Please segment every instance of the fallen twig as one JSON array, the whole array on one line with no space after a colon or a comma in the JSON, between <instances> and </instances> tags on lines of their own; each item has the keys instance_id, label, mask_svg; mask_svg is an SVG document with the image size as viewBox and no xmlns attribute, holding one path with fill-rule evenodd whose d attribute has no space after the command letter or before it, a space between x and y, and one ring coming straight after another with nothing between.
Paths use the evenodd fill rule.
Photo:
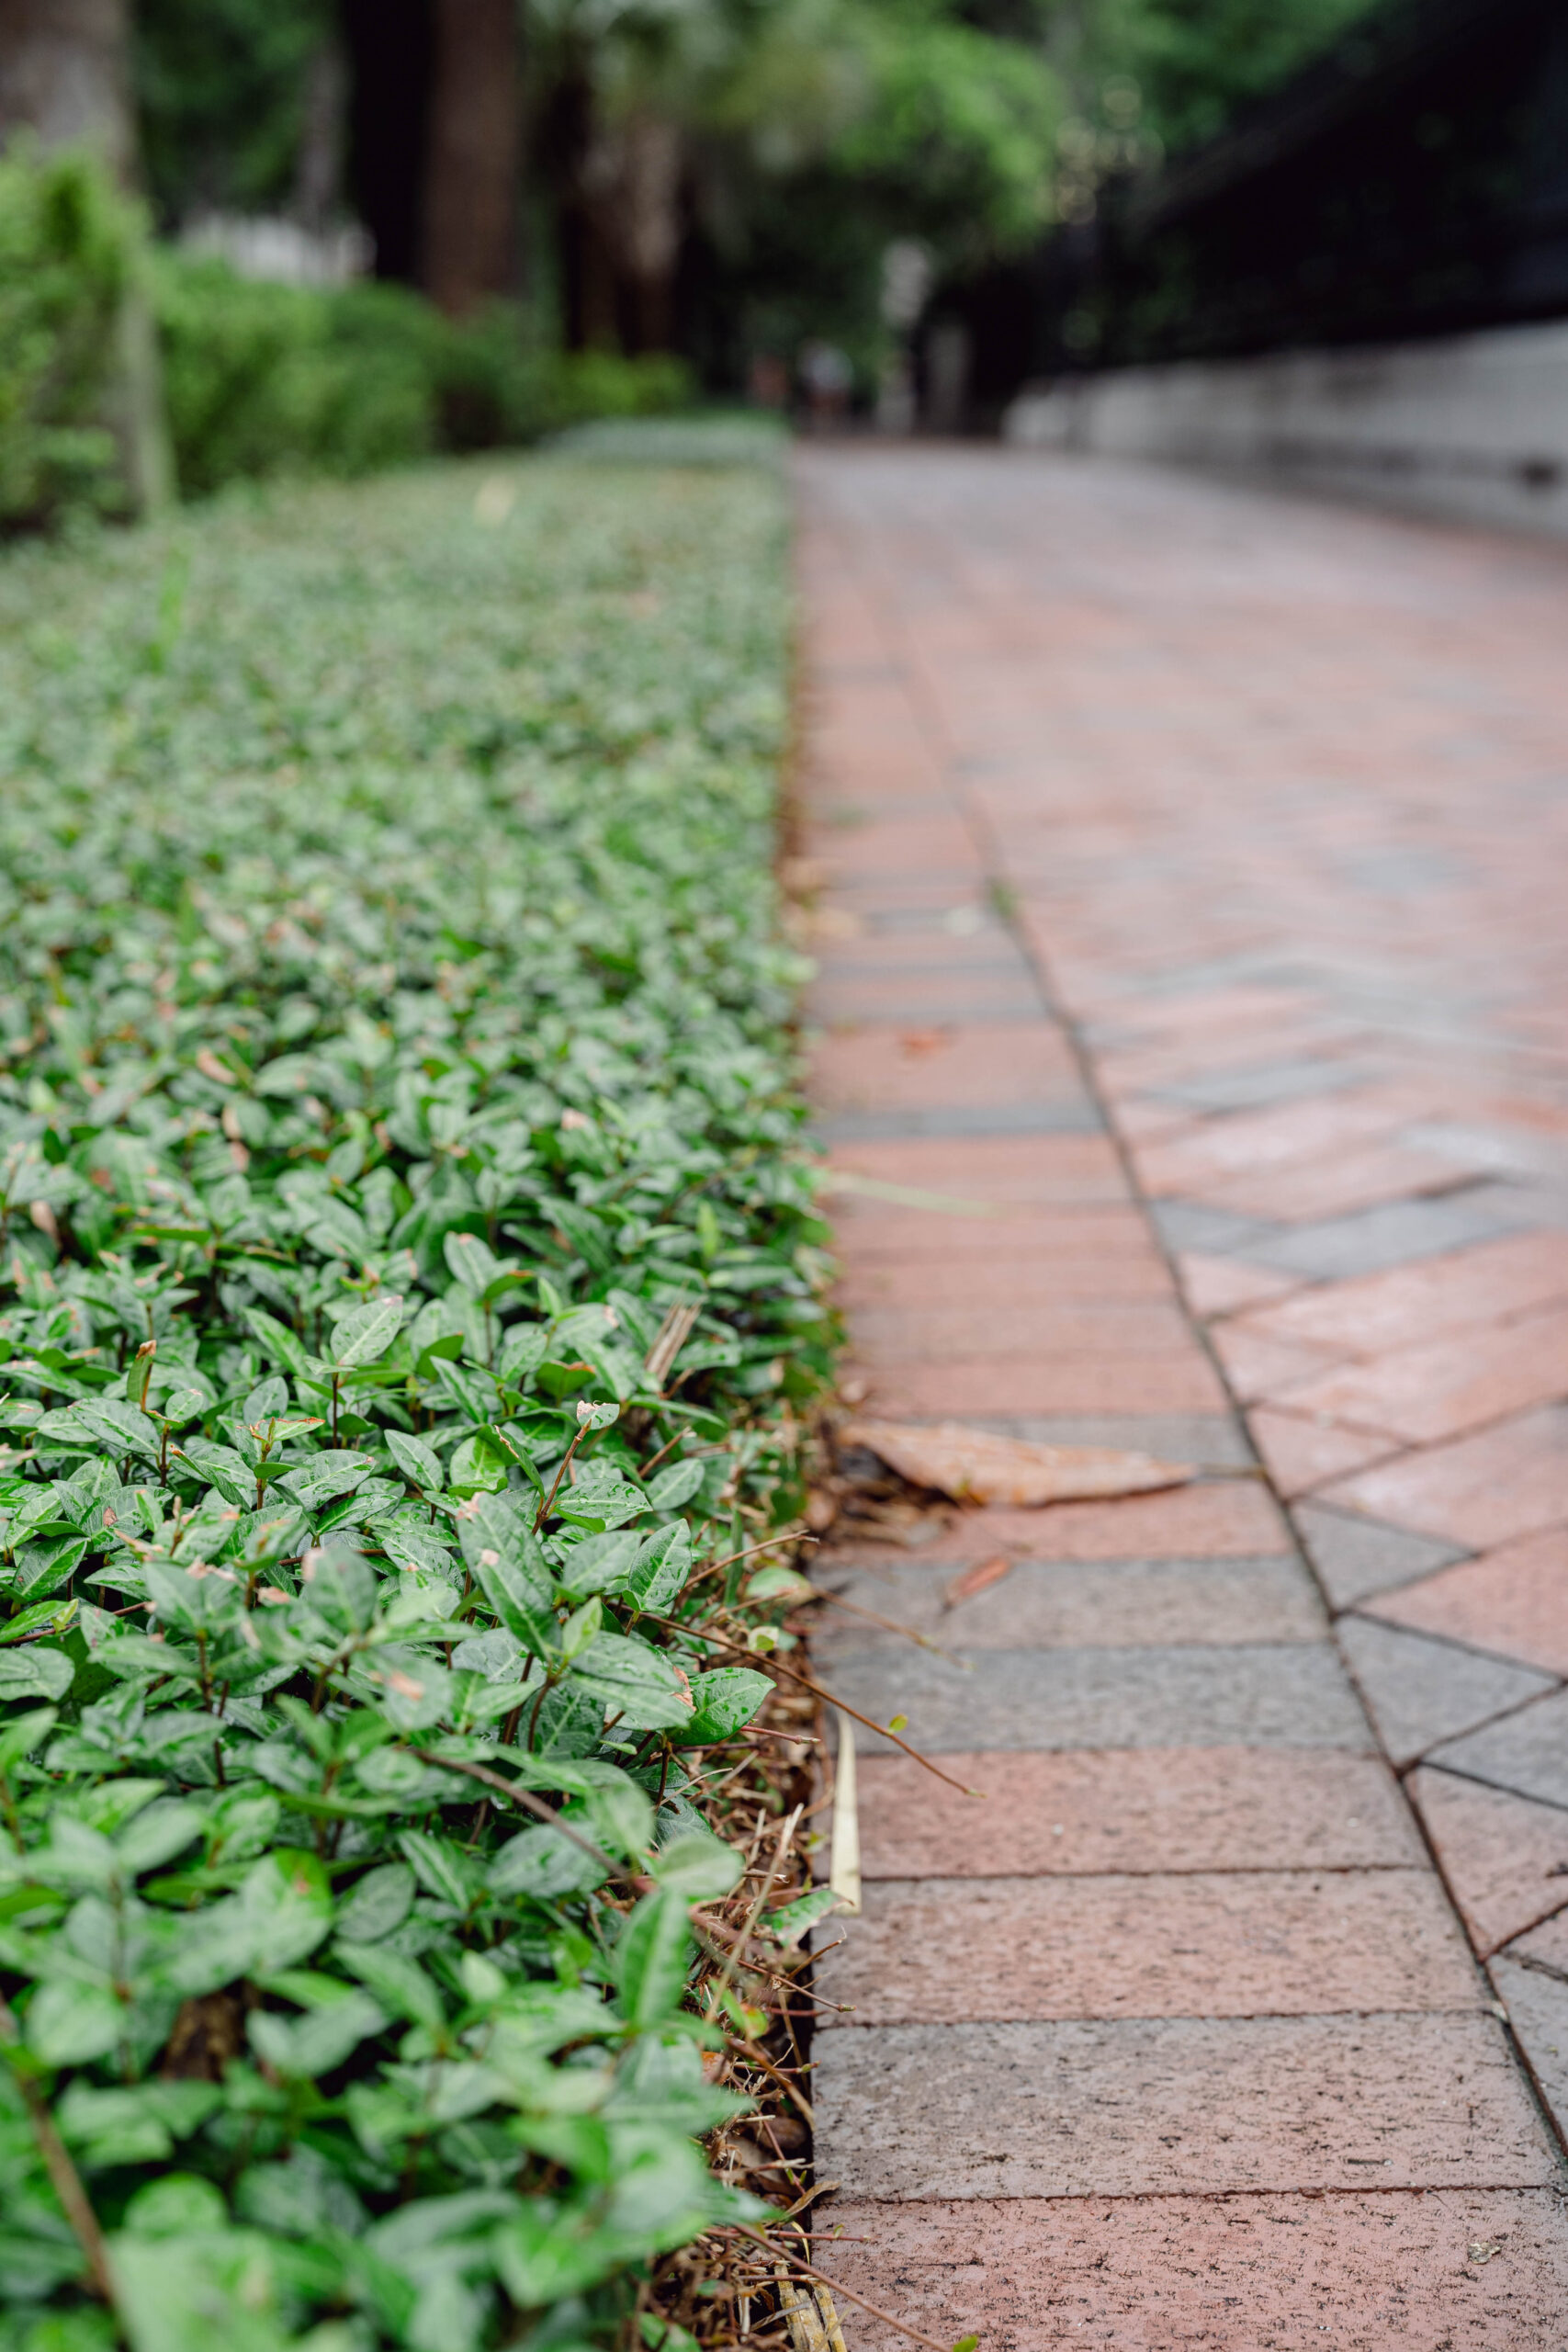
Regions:
<instances>
[{"instance_id":1,"label":"fallen twig","mask_svg":"<svg viewBox=\"0 0 1568 2352\"><path fill-rule=\"evenodd\" d=\"M969 1797L983 1798L987 1793L962 1783L932 1763L930 1758L886 1726L853 1708L812 1679L784 1665L774 1653L769 1656L769 1665L807 1691L890 1741L935 1777ZM744 1657L755 1659L758 1654L745 1645L709 1631L702 1631L650 1612L644 1612L654 1616L652 1621Z\"/></svg>"},{"instance_id":2,"label":"fallen twig","mask_svg":"<svg viewBox=\"0 0 1568 2352\"><path fill-rule=\"evenodd\" d=\"M768 1550L780 1549L798 1544L818 1544L821 1538L802 1532L773 1535L708 1564L688 1580L682 1589L686 1595L718 1572L742 1559Z\"/></svg>"},{"instance_id":3,"label":"fallen twig","mask_svg":"<svg viewBox=\"0 0 1568 2352\"><path fill-rule=\"evenodd\" d=\"M919 2332L885 2310L831 2279L797 2256L791 2256L791 2262L795 2269L872 2313L931 2352L952 2352L952 2347ZM727 2232L737 2233L760 2245L772 2256L776 2256L779 2249L746 2224L732 2223L720 2225Z\"/></svg>"},{"instance_id":4,"label":"fallen twig","mask_svg":"<svg viewBox=\"0 0 1568 2352\"><path fill-rule=\"evenodd\" d=\"M831 1605L863 1619L883 1629L903 1636L918 1645L943 1657L964 1671L972 1670L967 1662L959 1658L943 1645L912 1627L884 1617L824 1589L810 1585L809 1589L814 1600Z\"/></svg>"},{"instance_id":5,"label":"fallen twig","mask_svg":"<svg viewBox=\"0 0 1568 2352\"><path fill-rule=\"evenodd\" d=\"M411 1750L417 1759L429 1766L468 1776L534 1814L536 1817L577 1846L611 1878L625 1878L623 1868L559 1817L557 1813L526 1790L476 1763L444 1757L434 1751Z\"/></svg>"},{"instance_id":6,"label":"fallen twig","mask_svg":"<svg viewBox=\"0 0 1568 2352\"><path fill-rule=\"evenodd\" d=\"M25 2062L12 2064L11 2071L28 2111L29 2123L50 2179L83 2255L91 2289L114 2312L118 2308L115 2283L106 2242L97 2217L38 2083L27 2073ZM12 2050L20 2044L20 2031L13 2011L0 1998L0 2039Z\"/></svg>"}]
</instances>

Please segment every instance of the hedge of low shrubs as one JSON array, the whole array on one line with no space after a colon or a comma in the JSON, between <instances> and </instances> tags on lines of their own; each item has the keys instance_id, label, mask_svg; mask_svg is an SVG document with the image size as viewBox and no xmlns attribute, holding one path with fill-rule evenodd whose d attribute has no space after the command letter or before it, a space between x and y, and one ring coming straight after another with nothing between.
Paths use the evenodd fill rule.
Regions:
<instances>
[{"instance_id":1,"label":"hedge of low shrubs","mask_svg":"<svg viewBox=\"0 0 1568 2352\"><path fill-rule=\"evenodd\" d=\"M784 702L780 492L761 471L620 475L545 459L288 492L98 545L92 561L23 547L0 565L0 2207L3 2352L271 2352L671 2344L638 2284L663 2252L761 2209L709 2176L697 2142L741 2102L723 2079L765 2029L730 1969L697 1981L692 1904L722 1905L743 1866L722 1835L791 1576L747 1557L798 1509L797 1413L829 1367L818 1250L784 1031L794 969L776 940L769 868ZM820 1905L808 1895L761 1919L787 1938Z\"/></svg>"},{"instance_id":2,"label":"hedge of low shrubs","mask_svg":"<svg viewBox=\"0 0 1568 2352\"><path fill-rule=\"evenodd\" d=\"M135 219L96 173L71 157L40 163L28 147L19 146L0 155L0 528L47 519L65 509L110 505L118 499L115 443L105 424L106 392L116 347L116 322L135 254Z\"/></svg>"},{"instance_id":3,"label":"hedge of low shrubs","mask_svg":"<svg viewBox=\"0 0 1568 2352\"><path fill-rule=\"evenodd\" d=\"M690 378L680 361L658 356L630 361L604 353L567 354L530 347L517 315L502 304L474 322L456 326L407 289L371 283L329 291L243 280L224 263L164 252L157 259L154 293L179 486L187 496L209 492L233 480L294 471L357 476L431 453L523 444L590 417L660 414L690 398Z\"/></svg>"},{"instance_id":4,"label":"hedge of low shrubs","mask_svg":"<svg viewBox=\"0 0 1568 2352\"><path fill-rule=\"evenodd\" d=\"M154 312L176 480L184 496L206 495L234 481L303 472L353 477L438 452L525 444L588 418L664 413L690 399L690 374L678 359L555 352L531 340L520 312L502 303L475 321L454 324L411 290L371 283L329 290L246 280L223 261L147 246L140 216L82 155L40 155L24 144L0 156L0 531L36 528L75 510L116 511L125 504L113 435L105 429L119 354L121 305L133 286Z\"/></svg>"}]
</instances>

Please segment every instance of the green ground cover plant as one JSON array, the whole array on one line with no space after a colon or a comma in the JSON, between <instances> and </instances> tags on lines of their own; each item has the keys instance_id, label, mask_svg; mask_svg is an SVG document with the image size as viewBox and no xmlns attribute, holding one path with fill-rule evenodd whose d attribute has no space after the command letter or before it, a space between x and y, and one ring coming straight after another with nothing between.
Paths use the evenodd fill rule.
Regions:
<instances>
[{"instance_id":1,"label":"green ground cover plant","mask_svg":"<svg viewBox=\"0 0 1568 2352\"><path fill-rule=\"evenodd\" d=\"M798 1510L800 1414L829 1369L819 1248L786 1043L793 963L777 940L770 866L785 700L781 490L764 469L636 470L555 458L231 497L159 533L108 535L85 557L28 545L0 565L0 2330L4 2352L256 2352L690 2344L649 2308L649 2261L764 2209L711 2175L700 2140L734 2113L766 2024L712 1926L728 1902L772 1930L779 1968L820 1897L788 1897L759 1859L770 1800L751 1805L749 1877L728 1814L795 1579L767 1550Z\"/></svg>"}]
</instances>

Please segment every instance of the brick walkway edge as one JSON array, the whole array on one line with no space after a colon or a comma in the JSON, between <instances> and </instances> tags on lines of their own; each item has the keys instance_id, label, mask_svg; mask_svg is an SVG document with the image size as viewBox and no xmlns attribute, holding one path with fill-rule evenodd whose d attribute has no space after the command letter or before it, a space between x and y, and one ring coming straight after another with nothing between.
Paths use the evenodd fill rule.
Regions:
<instances>
[{"instance_id":1,"label":"brick walkway edge","mask_svg":"<svg viewBox=\"0 0 1568 2352\"><path fill-rule=\"evenodd\" d=\"M974 2329L998 2352L1065 2345L1557 2352L1568 2344L1568 2218L1553 2109L1568 2121L1568 554L1306 506L1158 473L987 450L804 452L800 560L807 657L807 850L820 1125L840 1170L990 1208L973 1215L845 1189L835 1201L853 1363L873 1411L1174 1453L1216 1474L1180 1492L1037 1512L975 1512L928 1549L839 1544L821 1571L846 1598L928 1632L947 1656L839 1620L818 1654L829 1684L990 1794L964 1799L875 1739L862 1740L864 1913L824 1935L816 2065L820 2259L844 2282L942 2342ZM1011 1571L950 1611L942 1592L960 1566L1007 1555ZM893 2331L847 2310L850 2352L891 2352Z\"/></svg>"}]
</instances>

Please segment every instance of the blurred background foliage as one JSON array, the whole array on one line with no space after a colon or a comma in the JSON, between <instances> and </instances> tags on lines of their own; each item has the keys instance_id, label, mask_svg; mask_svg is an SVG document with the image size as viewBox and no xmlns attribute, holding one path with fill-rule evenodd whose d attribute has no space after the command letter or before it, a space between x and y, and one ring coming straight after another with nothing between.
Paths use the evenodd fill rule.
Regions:
<instances>
[{"instance_id":1,"label":"blurred background foliage","mask_svg":"<svg viewBox=\"0 0 1568 2352\"><path fill-rule=\"evenodd\" d=\"M355 473L434 450L523 442L584 416L653 412L701 394L786 402L828 346L829 402L925 400L915 378L947 307L1032 252L1055 224L1091 221L1105 182L1155 170L1332 40L1368 0L15 0L0 22L0 523L36 525L71 505L148 507L172 478L186 495L279 469Z\"/></svg>"},{"instance_id":2,"label":"blurred background foliage","mask_svg":"<svg viewBox=\"0 0 1568 2352\"><path fill-rule=\"evenodd\" d=\"M1132 95L1144 134L1162 153L1190 146L1219 133L1241 106L1276 87L1368 9L1369 0L1040 0L1043 38L1050 61L1072 85L1077 109L1113 131Z\"/></svg>"}]
</instances>

